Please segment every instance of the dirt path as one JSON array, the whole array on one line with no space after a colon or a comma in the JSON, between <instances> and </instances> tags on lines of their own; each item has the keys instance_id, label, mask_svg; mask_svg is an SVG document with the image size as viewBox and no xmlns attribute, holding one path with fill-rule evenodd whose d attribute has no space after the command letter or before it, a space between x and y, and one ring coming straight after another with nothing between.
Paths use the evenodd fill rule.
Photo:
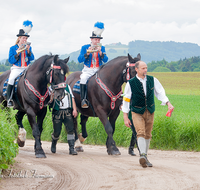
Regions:
<instances>
[{"instance_id":1,"label":"dirt path","mask_svg":"<svg viewBox=\"0 0 200 190\"><path fill-rule=\"evenodd\" d=\"M40 190L64 190L68 189L73 190L94 190L98 189L102 190L113 189L133 190L131 189L141 190L145 189L152 190L170 190L168 189L177 190L200 190L200 152L161 151L157 150L149 150L149 159L155 167L151 168L142 168L139 164L138 159L139 161L138 151L135 149L137 156L129 156L126 148L119 148L122 155L118 156L108 156L106 150L106 146L101 146L83 145L84 151L77 156L72 156L68 154L68 144L64 143L58 143L57 148L57 153L53 155L50 151L51 142L41 142L47 157L46 159L36 159L33 150L34 141L28 139L24 148L20 148L18 156L16 158L16 163L13 170L6 173L0 182L0 189L31 190L35 189Z\"/></svg>"}]
</instances>

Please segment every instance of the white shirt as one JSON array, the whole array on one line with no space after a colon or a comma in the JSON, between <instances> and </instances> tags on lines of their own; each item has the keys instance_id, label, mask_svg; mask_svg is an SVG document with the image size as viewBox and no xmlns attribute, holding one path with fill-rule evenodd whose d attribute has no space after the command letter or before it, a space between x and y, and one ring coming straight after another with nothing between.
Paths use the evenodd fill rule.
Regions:
<instances>
[{"instance_id":1,"label":"white shirt","mask_svg":"<svg viewBox=\"0 0 200 190\"><path fill-rule=\"evenodd\" d=\"M65 89L65 96L62 100L61 102L60 100L60 109L66 109L70 107L69 103L68 98L66 95L67 91ZM68 84L68 88L70 93L72 97L73 99L74 97L74 96L72 92L71 88ZM51 85L49 88L50 93L52 90Z\"/></svg>"},{"instance_id":2,"label":"white shirt","mask_svg":"<svg viewBox=\"0 0 200 190\"><path fill-rule=\"evenodd\" d=\"M159 82L157 78L154 77L154 93L157 99L161 101L162 101L161 105L166 105L166 102L169 101L168 97L166 96L165 91L163 87L160 82ZM130 84L128 81L125 87L124 93L124 97L129 98L127 99L131 99L132 93L131 89ZM130 109L130 102L124 101L123 99L122 111L126 113L129 113ZM138 75L135 76L140 80L141 84L142 83L145 95L146 95L146 82L147 80L146 75L144 79L138 77Z\"/></svg>"}]
</instances>

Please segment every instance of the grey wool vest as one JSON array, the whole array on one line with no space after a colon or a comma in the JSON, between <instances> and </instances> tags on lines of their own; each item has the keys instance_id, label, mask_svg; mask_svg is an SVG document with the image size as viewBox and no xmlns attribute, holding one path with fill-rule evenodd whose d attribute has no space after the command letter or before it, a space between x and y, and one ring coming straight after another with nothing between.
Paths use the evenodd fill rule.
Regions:
<instances>
[{"instance_id":1,"label":"grey wool vest","mask_svg":"<svg viewBox=\"0 0 200 190\"><path fill-rule=\"evenodd\" d=\"M152 113L155 111L154 94L154 80L153 76L148 76L147 74L146 89L146 97L145 95L142 83L140 81L136 76L133 78L129 80L130 85L132 93L131 102L131 111L137 113L142 114L144 113L146 109L151 113Z\"/></svg>"}]
</instances>

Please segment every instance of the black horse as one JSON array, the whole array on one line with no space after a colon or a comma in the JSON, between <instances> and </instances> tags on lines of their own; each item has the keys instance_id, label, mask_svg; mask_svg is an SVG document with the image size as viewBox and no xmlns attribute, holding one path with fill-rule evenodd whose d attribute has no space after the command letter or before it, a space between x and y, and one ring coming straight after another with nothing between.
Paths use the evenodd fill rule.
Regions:
<instances>
[{"instance_id":1,"label":"black horse","mask_svg":"<svg viewBox=\"0 0 200 190\"><path fill-rule=\"evenodd\" d=\"M87 93L87 97L90 103L90 108L81 108L81 103L80 94L73 90L78 111L81 113L81 117L82 135L85 139L87 137L86 124L89 116L95 117L99 117L99 118L104 126L106 132L108 136L106 141L107 151L109 155L119 155L121 154L115 144L115 141L113 140L113 136L115 129L115 123L118 116L120 112L119 108L122 102L122 98L120 98L122 92L121 88L122 84L128 80L136 75L135 67L135 63L141 59L140 54L138 54L136 58L132 58L128 53L128 56L121 56L114 59L110 61L106 64L102 66L96 74L89 79L87 86L88 91ZM81 72L74 72L67 77L66 82L73 89L74 85L80 78Z\"/></svg>"},{"instance_id":2,"label":"black horse","mask_svg":"<svg viewBox=\"0 0 200 190\"><path fill-rule=\"evenodd\" d=\"M61 100L64 96L64 89L66 85L65 80L65 74L69 72L69 69L67 65L69 58L64 60L58 59L58 55L44 55L38 59L31 65L26 69L24 74L21 77L18 82L17 89L13 96L14 104L13 108L18 110L15 117L19 128L24 130L22 123L23 116L27 113L29 123L30 123L32 130L33 137L35 138L35 146L34 146L36 158L45 158L46 156L42 148L41 143L41 137L43 121L47 111L47 105L50 99L49 94L47 83L51 83L52 87L54 91L54 98ZM7 71L0 76L0 101L4 107L7 103L6 99L3 95L3 88L4 84L10 73L10 71ZM25 139L21 141L20 135L23 136L23 134L19 134L17 142L23 148Z\"/></svg>"}]
</instances>

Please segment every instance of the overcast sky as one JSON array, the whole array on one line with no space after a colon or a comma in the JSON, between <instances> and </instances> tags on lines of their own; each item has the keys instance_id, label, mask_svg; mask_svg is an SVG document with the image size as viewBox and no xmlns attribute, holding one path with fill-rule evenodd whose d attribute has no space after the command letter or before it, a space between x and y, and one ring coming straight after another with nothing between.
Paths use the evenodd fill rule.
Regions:
<instances>
[{"instance_id":1,"label":"overcast sky","mask_svg":"<svg viewBox=\"0 0 200 190\"><path fill-rule=\"evenodd\" d=\"M31 31L29 40L32 44L33 52L37 58L50 52L61 55L79 50L82 45L90 43L90 37L92 33L95 22L103 22L105 29L102 35L104 39L100 40L103 45L119 42L128 45L128 42L137 40L156 41L190 42L200 45L200 0L97 0L12 0L1 1L0 12L0 60L8 58L9 48L15 44L19 30L22 26L23 21L28 20L32 21L33 27Z\"/></svg>"}]
</instances>

